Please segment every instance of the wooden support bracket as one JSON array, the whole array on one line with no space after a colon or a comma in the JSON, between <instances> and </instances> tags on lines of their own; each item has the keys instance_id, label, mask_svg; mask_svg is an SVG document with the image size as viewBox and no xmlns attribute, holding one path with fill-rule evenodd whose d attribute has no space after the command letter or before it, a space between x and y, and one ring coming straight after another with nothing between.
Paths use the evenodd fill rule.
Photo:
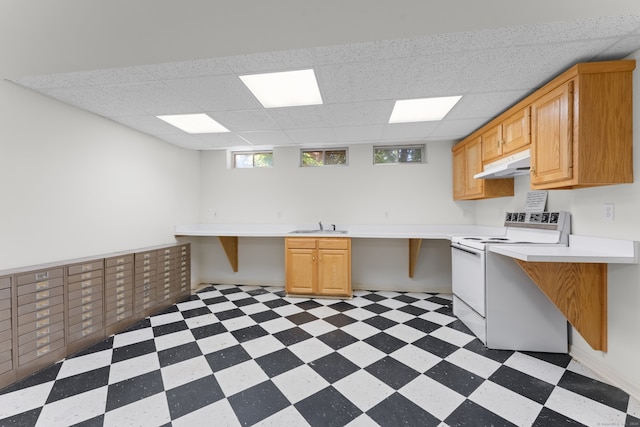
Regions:
<instances>
[{"instance_id":1,"label":"wooden support bracket","mask_svg":"<svg viewBox=\"0 0 640 427\"><path fill-rule=\"evenodd\" d=\"M217 236L224 250L228 260L234 272L238 272L238 236Z\"/></svg>"},{"instance_id":2,"label":"wooden support bracket","mask_svg":"<svg viewBox=\"0 0 640 427\"><path fill-rule=\"evenodd\" d=\"M561 311L572 325L590 345L594 350L607 351L607 264L593 263L528 262L516 259L521 268L537 285L543 292Z\"/></svg>"},{"instance_id":3,"label":"wooden support bracket","mask_svg":"<svg viewBox=\"0 0 640 427\"><path fill-rule=\"evenodd\" d=\"M409 277L412 278L414 277L415 269L417 264L417 260L421 247L422 239L409 239Z\"/></svg>"}]
</instances>

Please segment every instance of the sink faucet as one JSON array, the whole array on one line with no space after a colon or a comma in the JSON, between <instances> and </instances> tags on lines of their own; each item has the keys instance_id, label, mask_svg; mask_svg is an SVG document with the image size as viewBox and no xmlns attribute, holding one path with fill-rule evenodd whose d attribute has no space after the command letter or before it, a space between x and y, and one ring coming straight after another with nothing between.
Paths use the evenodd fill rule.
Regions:
<instances>
[{"instance_id":1,"label":"sink faucet","mask_svg":"<svg viewBox=\"0 0 640 427\"><path fill-rule=\"evenodd\" d=\"M319 228L322 232L323 229L323 225L321 221L319 221Z\"/></svg>"}]
</instances>

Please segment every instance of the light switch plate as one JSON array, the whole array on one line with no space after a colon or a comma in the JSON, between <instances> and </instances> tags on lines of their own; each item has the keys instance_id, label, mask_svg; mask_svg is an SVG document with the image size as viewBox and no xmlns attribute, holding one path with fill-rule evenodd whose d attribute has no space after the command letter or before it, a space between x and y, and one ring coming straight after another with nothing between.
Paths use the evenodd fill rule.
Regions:
<instances>
[{"instance_id":1,"label":"light switch plate","mask_svg":"<svg viewBox=\"0 0 640 427\"><path fill-rule=\"evenodd\" d=\"M613 203L605 203L603 206L603 220L606 221L612 221L614 220L615 208Z\"/></svg>"}]
</instances>

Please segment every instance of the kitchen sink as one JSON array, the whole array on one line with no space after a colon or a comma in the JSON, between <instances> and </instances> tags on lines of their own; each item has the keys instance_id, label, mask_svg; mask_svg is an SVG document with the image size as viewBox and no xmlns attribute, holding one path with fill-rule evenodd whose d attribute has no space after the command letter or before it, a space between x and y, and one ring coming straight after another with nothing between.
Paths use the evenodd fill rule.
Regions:
<instances>
[{"instance_id":1,"label":"kitchen sink","mask_svg":"<svg viewBox=\"0 0 640 427\"><path fill-rule=\"evenodd\" d=\"M304 229L306 230L295 230L290 233L294 234L292 233L299 234L346 234L348 230L334 230L328 229L330 230L322 229L312 229L314 230L308 229Z\"/></svg>"}]
</instances>

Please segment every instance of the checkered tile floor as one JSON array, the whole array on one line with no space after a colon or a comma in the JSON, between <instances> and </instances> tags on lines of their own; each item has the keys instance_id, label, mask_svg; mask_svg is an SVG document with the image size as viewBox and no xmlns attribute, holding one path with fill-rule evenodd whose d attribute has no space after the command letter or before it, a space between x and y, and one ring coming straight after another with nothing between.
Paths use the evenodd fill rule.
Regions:
<instances>
[{"instance_id":1,"label":"checkered tile floor","mask_svg":"<svg viewBox=\"0 0 640 427\"><path fill-rule=\"evenodd\" d=\"M475 426L640 425L640 403L618 389L599 381L585 368L566 355L487 350L452 314L450 296L424 293L373 292L357 291L352 300L286 298L282 288L227 286L207 286L191 298L33 376L0 391L0 426L114 425L157 426L243 425L302 426Z\"/></svg>"}]
</instances>

